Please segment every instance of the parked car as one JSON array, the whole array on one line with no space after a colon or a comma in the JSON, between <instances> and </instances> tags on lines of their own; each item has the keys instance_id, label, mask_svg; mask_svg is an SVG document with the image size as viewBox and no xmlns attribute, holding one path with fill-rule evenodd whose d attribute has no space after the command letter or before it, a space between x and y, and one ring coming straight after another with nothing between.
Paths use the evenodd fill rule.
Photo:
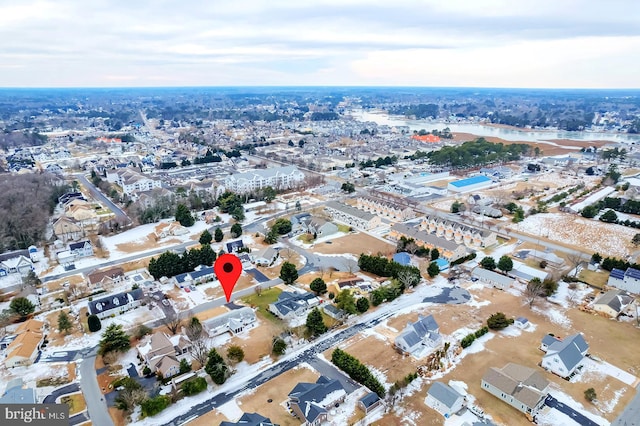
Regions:
<instances>
[{"instance_id":1,"label":"parked car","mask_svg":"<svg viewBox=\"0 0 640 426\"><path fill-rule=\"evenodd\" d=\"M170 302L166 299L163 299L162 302L163 305L167 307L170 306Z\"/></svg>"}]
</instances>

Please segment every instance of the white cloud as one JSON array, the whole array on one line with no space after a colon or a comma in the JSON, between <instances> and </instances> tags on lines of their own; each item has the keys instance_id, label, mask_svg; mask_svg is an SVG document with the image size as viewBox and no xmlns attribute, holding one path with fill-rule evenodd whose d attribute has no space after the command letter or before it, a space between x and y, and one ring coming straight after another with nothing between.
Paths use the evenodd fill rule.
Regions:
<instances>
[{"instance_id":1,"label":"white cloud","mask_svg":"<svg viewBox=\"0 0 640 426\"><path fill-rule=\"evenodd\" d=\"M633 0L597 2L590 0L487 0L483 1L463 0L311 0L306 2L245 0L239 2L120 0L43 0L27 3L0 0L0 86L116 86L125 82L132 85L308 84L337 85L366 84L403 85L546 87L638 87L640 60L637 55L640 33L640 3ZM127 76L127 80L112 77Z\"/></svg>"}]
</instances>

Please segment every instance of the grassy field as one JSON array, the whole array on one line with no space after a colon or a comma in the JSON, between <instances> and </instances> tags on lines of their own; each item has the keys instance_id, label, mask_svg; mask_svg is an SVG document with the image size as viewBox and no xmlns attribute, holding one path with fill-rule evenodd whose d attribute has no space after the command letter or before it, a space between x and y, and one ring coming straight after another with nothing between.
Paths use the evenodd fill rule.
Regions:
<instances>
[{"instance_id":1,"label":"grassy field","mask_svg":"<svg viewBox=\"0 0 640 426\"><path fill-rule=\"evenodd\" d=\"M69 405L69 415L72 416L85 410L86 408L86 403L84 397L80 392L75 394L68 395L61 398L61 402Z\"/></svg>"},{"instance_id":2,"label":"grassy field","mask_svg":"<svg viewBox=\"0 0 640 426\"><path fill-rule=\"evenodd\" d=\"M579 272L578 278L594 287L600 288L601 289L605 286L607 282L610 274L602 271L594 271L583 269Z\"/></svg>"},{"instance_id":3,"label":"grassy field","mask_svg":"<svg viewBox=\"0 0 640 426\"><path fill-rule=\"evenodd\" d=\"M258 311L262 316L271 321L280 323L281 321L270 312L268 310L269 304L273 303L277 301L279 294L283 291L280 289L275 287L263 291L259 294L255 293L242 299L247 305L257 307Z\"/></svg>"}]
</instances>

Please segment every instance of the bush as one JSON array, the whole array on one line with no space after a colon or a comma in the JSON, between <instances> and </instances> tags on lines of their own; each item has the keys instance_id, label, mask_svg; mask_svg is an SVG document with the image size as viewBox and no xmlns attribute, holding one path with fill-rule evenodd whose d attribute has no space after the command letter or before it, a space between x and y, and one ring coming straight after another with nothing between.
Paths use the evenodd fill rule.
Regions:
<instances>
[{"instance_id":1,"label":"bush","mask_svg":"<svg viewBox=\"0 0 640 426\"><path fill-rule=\"evenodd\" d=\"M369 309L370 305L369 300L364 297L362 297L357 299L356 303L356 307L358 311L358 312L363 313L367 311Z\"/></svg>"},{"instance_id":2,"label":"bush","mask_svg":"<svg viewBox=\"0 0 640 426\"><path fill-rule=\"evenodd\" d=\"M588 389L584 391L584 393L585 399L591 402L595 400L597 396L596 392L594 388L588 388Z\"/></svg>"},{"instance_id":3,"label":"bush","mask_svg":"<svg viewBox=\"0 0 640 426\"><path fill-rule=\"evenodd\" d=\"M478 338L488 333L489 329L488 327L484 326L475 332L475 337Z\"/></svg>"},{"instance_id":4,"label":"bush","mask_svg":"<svg viewBox=\"0 0 640 426\"><path fill-rule=\"evenodd\" d=\"M470 346L474 342L476 338L475 334L470 334L466 336L461 340L460 344L462 348L466 348Z\"/></svg>"},{"instance_id":5,"label":"bush","mask_svg":"<svg viewBox=\"0 0 640 426\"><path fill-rule=\"evenodd\" d=\"M273 339L272 352L275 355L280 356L284 354L286 350L287 346L286 342L281 338L277 337Z\"/></svg>"},{"instance_id":6,"label":"bush","mask_svg":"<svg viewBox=\"0 0 640 426\"><path fill-rule=\"evenodd\" d=\"M181 388L185 396L189 396L197 394L203 391L207 388L207 383L205 378L201 377L196 378L188 381L183 384Z\"/></svg>"},{"instance_id":7,"label":"bush","mask_svg":"<svg viewBox=\"0 0 640 426\"><path fill-rule=\"evenodd\" d=\"M499 312L490 316L488 320L487 319L487 324L490 329L497 330L503 329L507 327L510 323L503 312Z\"/></svg>"},{"instance_id":8,"label":"bush","mask_svg":"<svg viewBox=\"0 0 640 426\"><path fill-rule=\"evenodd\" d=\"M143 416L146 417L152 416L159 413L169 406L171 401L169 396L165 395L160 395L146 400L142 402L141 407Z\"/></svg>"},{"instance_id":9,"label":"bush","mask_svg":"<svg viewBox=\"0 0 640 426\"><path fill-rule=\"evenodd\" d=\"M90 332L96 332L100 330L101 328L101 322L98 316L93 314L88 317L88 327Z\"/></svg>"}]
</instances>

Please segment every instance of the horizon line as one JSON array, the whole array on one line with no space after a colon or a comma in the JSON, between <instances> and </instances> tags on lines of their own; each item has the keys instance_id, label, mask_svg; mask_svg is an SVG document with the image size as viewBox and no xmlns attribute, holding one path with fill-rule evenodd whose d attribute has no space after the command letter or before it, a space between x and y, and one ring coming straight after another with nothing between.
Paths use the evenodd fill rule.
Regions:
<instances>
[{"instance_id":1,"label":"horizon line","mask_svg":"<svg viewBox=\"0 0 640 426\"><path fill-rule=\"evenodd\" d=\"M241 84L236 85L187 85L165 86L0 86L0 91L11 90L81 90L138 89L205 89L258 88L302 89L306 88L323 89L433 89L457 89L480 90L533 90L550 91L554 90L565 91L575 90L576 91L640 91L640 87L619 88L605 87L509 87L487 86L431 86L409 85L297 85L263 84L265 85Z\"/></svg>"}]
</instances>

